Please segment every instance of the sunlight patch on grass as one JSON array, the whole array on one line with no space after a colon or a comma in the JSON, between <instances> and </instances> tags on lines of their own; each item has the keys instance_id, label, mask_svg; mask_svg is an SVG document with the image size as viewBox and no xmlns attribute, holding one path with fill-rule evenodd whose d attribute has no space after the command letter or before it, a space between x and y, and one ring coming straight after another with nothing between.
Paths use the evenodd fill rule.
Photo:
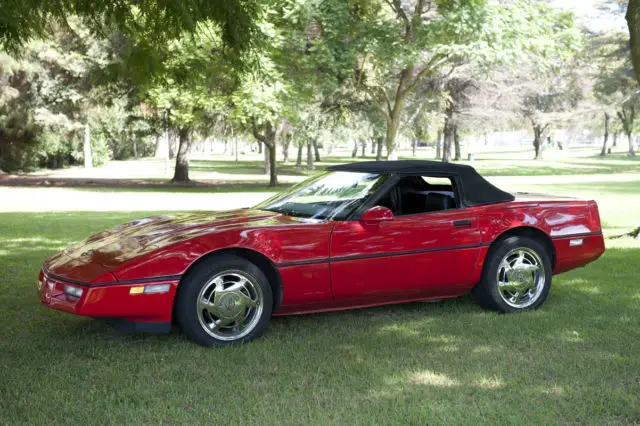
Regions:
<instances>
[{"instance_id":1,"label":"sunlight patch on grass","mask_svg":"<svg viewBox=\"0 0 640 426\"><path fill-rule=\"evenodd\" d=\"M582 287L581 291L582 291L589 294L595 295L599 295L603 294L602 290L597 286L589 286L585 287Z\"/></svg>"},{"instance_id":2,"label":"sunlight patch on grass","mask_svg":"<svg viewBox=\"0 0 640 426\"><path fill-rule=\"evenodd\" d=\"M574 343L582 343L584 342L584 338L582 337L581 333L576 330L564 330L560 335L561 339L567 342Z\"/></svg>"},{"instance_id":3,"label":"sunlight patch on grass","mask_svg":"<svg viewBox=\"0 0 640 426\"><path fill-rule=\"evenodd\" d=\"M544 394L552 395L557 396L561 396L565 394L565 392L562 387L558 386L552 386L548 387L544 387L539 390Z\"/></svg>"},{"instance_id":4,"label":"sunlight patch on grass","mask_svg":"<svg viewBox=\"0 0 640 426\"><path fill-rule=\"evenodd\" d=\"M400 333L411 336L416 336L420 334L418 330L410 328L407 324L391 324L386 326L382 327L381 331L389 333Z\"/></svg>"},{"instance_id":5,"label":"sunlight patch on grass","mask_svg":"<svg viewBox=\"0 0 640 426\"><path fill-rule=\"evenodd\" d=\"M440 387L454 387L460 385L459 381L451 378L446 375L438 373L428 370L417 372L410 375L409 378L410 382L420 385L424 385Z\"/></svg>"},{"instance_id":6,"label":"sunlight patch on grass","mask_svg":"<svg viewBox=\"0 0 640 426\"><path fill-rule=\"evenodd\" d=\"M494 349L491 346L487 345L481 345L472 349L472 353L475 354L487 354L491 353Z\"/></svg>"},{"instance_id":7,"label":"sunlight patch on grass","mask_svg":"<svg viewBox=\"0 0 640 426\"><path fill-rule=\"evenodd\" d=\"M451 353L457 352L459 351L459 347L456 345L444 345L440 347L440 349L441 351Z\"/></svg>"},{"instance_id":8,"label":"sunlight patch on grass","mask_svg":"<svg viewBox=\"0 0 640 426\"><path fill-rule=\"evenodd\" d=\"M482 389L498 389L504 387L505 385L504 381L500 378L496 377L483 377L478 380L474 381L474 385Z\"/></svg>"}]
</instances>

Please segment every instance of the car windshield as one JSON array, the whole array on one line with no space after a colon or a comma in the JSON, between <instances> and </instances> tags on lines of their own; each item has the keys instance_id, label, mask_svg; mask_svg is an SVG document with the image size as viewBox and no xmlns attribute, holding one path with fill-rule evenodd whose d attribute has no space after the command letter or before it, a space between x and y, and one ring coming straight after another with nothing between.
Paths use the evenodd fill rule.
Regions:
<instances>
[{"instance_id":1,"label":"car windshield","mask_svg":"<svg viewBox=\"0 0 640 426\"><path fill-rule=\"evenodd\" d=\"M280 213L290 216L320 219L344 220L362 204L386 179L386 175L374 173L339 172L328 172L306 181L260 204L256 208Z\"/></svg>"}]
</instances>

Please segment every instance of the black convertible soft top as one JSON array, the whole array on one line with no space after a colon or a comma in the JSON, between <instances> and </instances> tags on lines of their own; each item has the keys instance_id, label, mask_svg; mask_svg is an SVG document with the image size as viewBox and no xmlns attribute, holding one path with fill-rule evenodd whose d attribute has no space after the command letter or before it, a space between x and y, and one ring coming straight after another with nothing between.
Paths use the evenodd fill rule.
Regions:
<instances>
[{"instance_id":1,"label":"black convertible soft top","mask_svg":"<svg viewBox=\"0 0 640 426\"><path fill-rule=\"evenodd\" d=\"M437 161L415 160L401 160L399 161L374 161L360 162L331 166L327 169L333 171L343 171L369 173L385 173L390 174L436 176L449 176L456 177L459 185L460 195L465 205L469 206L510 201L515 199L513 195L496 187L483 178L473 167L467 165L446 163Z\"/></svg>"}]
</instances>

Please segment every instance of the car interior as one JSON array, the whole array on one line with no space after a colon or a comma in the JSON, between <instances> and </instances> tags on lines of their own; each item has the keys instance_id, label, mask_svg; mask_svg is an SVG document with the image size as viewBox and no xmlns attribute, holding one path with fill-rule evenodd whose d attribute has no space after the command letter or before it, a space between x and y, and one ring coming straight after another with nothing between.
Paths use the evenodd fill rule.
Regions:
<instances>
[{"instance_id":1,"label":"car interior","mask_svg":"<svg viewBox=\"0 0 640 426\"><path fill-rule=\"evenodd\" d=\"M391 209L395 216L411 215L442 211L459 208L459 204L456 198L456 194L454 182L451 178L420 176L405 176L379 200L376 204Z\"/></svg>"}]
</instances>

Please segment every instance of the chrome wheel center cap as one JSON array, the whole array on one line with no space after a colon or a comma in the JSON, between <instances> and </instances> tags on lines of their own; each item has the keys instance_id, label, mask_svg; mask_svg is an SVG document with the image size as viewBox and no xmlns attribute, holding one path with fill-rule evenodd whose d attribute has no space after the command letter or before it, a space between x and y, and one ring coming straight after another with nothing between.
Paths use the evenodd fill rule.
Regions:
<instances>
[{"instance_id":1,"label":"chrome wheel center cap","mask_svg":"<svg viewBox=\"0 0 640 426\"><path fill-rule=\"evenodd\" d=\"M219 312L221 317L228 318L234 318L241 312L242 308L242 304L241 304L238 296L234 294L225 294L220 298L219 307L220 305Z\"/></svg>"}]
</instances>

